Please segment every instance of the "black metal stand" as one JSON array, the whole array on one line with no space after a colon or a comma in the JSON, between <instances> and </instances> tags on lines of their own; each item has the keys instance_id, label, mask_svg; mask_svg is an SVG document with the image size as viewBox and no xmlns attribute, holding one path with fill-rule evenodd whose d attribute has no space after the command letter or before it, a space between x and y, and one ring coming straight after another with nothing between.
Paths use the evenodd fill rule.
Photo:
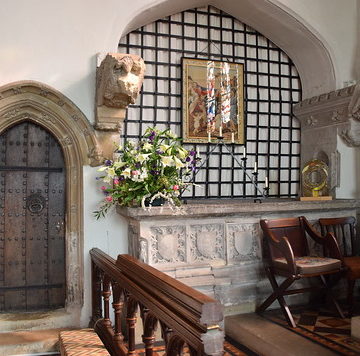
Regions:
<instances>
[{"instance_id":1,"label":"black metal stand","mask_svg":"<svg viewBox=\"0 0 360 356\"><path fill-rule=\"evenodd\" d=\"M269 195L269 187L265 187L262 191L259 187L258 182L258 172L254 172L251 174L247 173L246 166L247 157L242 157L240 161L236 156L235 156L230 148L231 146L228 145L223 141L224 137L222 136L217 136L217 141L213 148L208 152L205 158L200 165L190 181L191 182L194 180L196 175L209 159L211 154L215 151L215 149L221 145L230 153L230 155L243 171L247 178L249 178L254 187L255 196L259 193L262 196L259 198L254 198L254 202L261 202L261 198L267 199Z\"/></svg>"}]
</instances>

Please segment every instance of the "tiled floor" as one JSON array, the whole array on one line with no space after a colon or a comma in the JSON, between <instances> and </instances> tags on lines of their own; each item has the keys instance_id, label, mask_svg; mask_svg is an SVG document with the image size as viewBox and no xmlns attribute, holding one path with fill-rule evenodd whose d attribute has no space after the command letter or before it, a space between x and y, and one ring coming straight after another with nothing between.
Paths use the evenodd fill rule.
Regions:
<instances>
[{"instance_id":1,"label":"tiled floor","mask_svg":"<svg viewBox=\"0 0 360 356\"><path fill-rule=\"evenodd\" d=\"M226 317L225 322L225 328L226 334L255 352L264 356L301 356L308 355L334 356L338 354L291 331L260 316L252 313Z\"/></svg>"},{"instance_id":2,"label":"tiled floor","mask_svg":"<svg viewBox=\"0 0 360 356\"><path fill-rule=\"evenodd\" d=\"M351 319L347 318L341 319L334 311L330 311L321 307L311 309L308 307L303 307L299 308L293 308L292 312L298 327L294 329L289 327L280 311L276 310L265 313L264 315L267 319L284 327L291 331L336 352L343 355L360 355L360 342L351 336Z\"/></svg>"}]
</instances>

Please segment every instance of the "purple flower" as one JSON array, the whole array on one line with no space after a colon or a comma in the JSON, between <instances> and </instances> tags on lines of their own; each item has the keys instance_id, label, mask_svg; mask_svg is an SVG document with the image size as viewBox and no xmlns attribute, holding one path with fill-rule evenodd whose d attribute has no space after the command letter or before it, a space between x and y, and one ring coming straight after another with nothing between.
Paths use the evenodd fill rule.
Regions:
<instances>
[{"instance_id":1,"label":"purple flower","mask_svg":"<svg viewBox=\"0 0 360 356\"><path fill-rule=\"evenodd\" d=\"M139 162L135 164L136 169L137 168L140 168L141 167L141 163Z\"/></svg>"},{"instance_id":2,"label":"purple flower","mask_svg":"<svg viewBox=\"0 0 360 356\"><path fill-rule=\"evenodd\" d=\"M197 153L193 150L192 150L189 152L190 156L195 156L196 154Z\"/></svg>"},{"instance_id":3,"label":"purple flower","mask_svg":"<svg viewBox=\"0 0 360 356\"><path fill-rule=\"evenodd\" d=\"M157 149L156 154L160 155L164 153L163 151L159 150L158 151Z\"/></svg>"},{"instance_id":4,"label":"purple flower","mask_svg":"<svg viewBox=\"0 0 360 356\"><path fill-rule=\"evenodd\" d=\"M110 160L106 160L105 163L106 166L111 166L113 162Z\"/></svg>"},{"instance_id":5,"label":"purple flower","mask_svg":"<svg viewBox=\"0 0 360 356\"><path fill-rule=\"evenodd\" d=\"M125 177L124 176L120 176L119 179L120 181L124 181L125 179Z\"/></svg>"},{"instance_id":6,"label":"purple flower","mask_svg":"<svg viewBox=\"0 0 360 356\"><path fill-rule=\"evenodd\" d=\"M186 159L186 162L190 162L191 158L191 157L188 156Z\"/></svg>"},{"instance_id":7,"label":"purple flower","mask_svg":"<svg viewBox=\"0 0 360 356\"><path fill-rule=\"evenodd\" d=\"M151 143L154 139L156 135L155 131L152 131L148 138Z\"/></svg>"}]
</instances>

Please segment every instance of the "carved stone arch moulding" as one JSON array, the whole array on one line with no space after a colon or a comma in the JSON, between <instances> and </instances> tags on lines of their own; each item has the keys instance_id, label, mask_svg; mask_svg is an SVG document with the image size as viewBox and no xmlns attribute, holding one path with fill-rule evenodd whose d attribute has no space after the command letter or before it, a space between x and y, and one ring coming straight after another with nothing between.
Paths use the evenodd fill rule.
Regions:
<instances>
[{"instance_id":1,"label":"carved stone arch moulding","mask_svg":"<svg viewBox=\"0 0 360 356\"><path fill-rule=\"evenodd\" d=\"M324 38L301 17L294 12L281 1L275 0L214 0L207 2L200 0L189 0L176 2L171 0L160 0L155 2L147 2L146 6L138 9L134 16L129 17L129 22L124 24L124 28L121 37L136 29L162 18L185 10L210 4L250 26L267 37L287 54L295 64L301 78L303 99L334 90L336 86L336 76L332 53ZM114 43L118 43L118 38L114 35Z\"/></svg>"},{"instance_id":2,"label":"carved stone arch moulding","mask_svg":"<svg viewBox=\"0 0 360 356\"><path fill-rule=\"evenodd\" d=\"M46 127L55 134L59 141L69 142L69 139L74 138L74 148L79 156L82 165L88 165L95 166L100 165L103 161L103 155L99 145L94 129L83 113L80 110L72 101L58 91L44 84L33 81L21 81L8 84L4 86L0 87L0 129L1 131L24 118L19 117L32 113L36 122Z\"/></svg>"},{"instance_id":3,"label":"carved stone arch moulding","mask_svg":"<svg viewBox=\"0 0 360 356\"><path fill-rule=\"evenodd\" d=\"M93 128L84 115L68 98L50 87L43 84L31 81L22 81L0 87L0 134L10 127L23 121L28 120L42 126L52 133L59 142L63 150L66 168L66 202L66 236L65 240L66 256L66 281L67 285L66 310L71 312L71 325L77 325L83 300L83 275L84 271L83 262L83 165L98 165L102 159Z\"/></svg>"}]
</instances>

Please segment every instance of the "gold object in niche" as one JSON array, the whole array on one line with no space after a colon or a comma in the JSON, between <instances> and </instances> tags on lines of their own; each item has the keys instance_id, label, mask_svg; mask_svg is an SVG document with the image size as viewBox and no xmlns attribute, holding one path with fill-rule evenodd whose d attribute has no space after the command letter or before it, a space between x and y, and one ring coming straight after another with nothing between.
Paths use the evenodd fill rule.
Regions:
<instances>
[{"instance_id":1,"label":"gold object in niche","mask_svg":"<svg viewBox=\"0 0 360 356\"><path fill-rule=\"evenodd\" d=\"M306 163L302 171L302 187L304 197L311 197L315 198L328 196L328 187L327 183L328 179L328 167L325 162L318 160L314 159Z\"/></svg>"}]
</instances>

